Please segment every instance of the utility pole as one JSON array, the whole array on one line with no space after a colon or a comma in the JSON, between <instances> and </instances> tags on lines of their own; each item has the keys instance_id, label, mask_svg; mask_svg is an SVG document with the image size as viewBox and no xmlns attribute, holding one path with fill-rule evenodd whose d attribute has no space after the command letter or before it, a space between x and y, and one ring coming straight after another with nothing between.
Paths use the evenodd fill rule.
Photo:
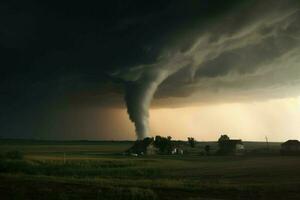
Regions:
<instances>
[{"instance_id":1,"label":"utility pole","mask_svg":"<svg viewBox=\"0 0 300 200\"><path fill-rule=\"evenodd\" d=\"M268 151L269 149L269 143L268 138L269 137L265 136L267 147Z\"/></svg>"}]
</instances>

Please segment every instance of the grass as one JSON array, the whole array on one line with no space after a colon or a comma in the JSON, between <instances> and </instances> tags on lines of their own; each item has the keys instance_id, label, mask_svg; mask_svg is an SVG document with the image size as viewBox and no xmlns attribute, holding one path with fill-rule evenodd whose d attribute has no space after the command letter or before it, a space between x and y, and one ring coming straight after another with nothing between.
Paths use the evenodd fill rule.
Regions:
<instances>
[{"instance_id":1,"label":"grass","mask_svg":"<svg viewBox=\"0 0 300 200\"><path fill-rule=\"evenodd\" d=\"M0 158L0 199L92 199L198 199L300 199L300 157L284 157L276 154L260 156L253 155L238 157L198 156L204 143L199 143L196 148L191 150L188 155L168 156L155 156L133 157L123 155L119 153L130 147L131 142L103 142L90 144L86 142L39 144L38 142L34 143L19 144L13 141L9 144L0 144L0 150L4 153L8 151L22 150L24 158L20 160ZM248 150L265 148L263 143L248 143ZM279 144L275 143L271 145L273 152L278 150Z\"/></svg>"}]
</instances>

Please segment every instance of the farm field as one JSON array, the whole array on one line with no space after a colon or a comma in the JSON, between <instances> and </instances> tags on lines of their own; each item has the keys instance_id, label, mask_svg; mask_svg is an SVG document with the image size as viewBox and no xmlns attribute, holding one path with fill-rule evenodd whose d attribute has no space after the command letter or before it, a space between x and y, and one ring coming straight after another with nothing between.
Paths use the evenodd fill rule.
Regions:
<instances>
[{"instance_id":1,"label":"farm field","mask_svg":"<svg viewBox=\"0 0 300 200\"><path fill-rule=\"evenodd\" d=\"M198 143L194 149L186 147L185 155L159 155L135 157L121 154L134 143L127 140L123 142L115 141L100 142L94 141L35 141L13 140L0 140L0 151L2 155L10 151L19 151L25 156L21 159L7 159L2 156L0 160L0 199L42 199L49 200L56 199L60 200L75 199L175 199L188 199L192 200L205 199L300 199L300 157L294 156L279 156L280 143L270 143L269 146L274 153L257 155L253 154L242 156L204 156L200 153L205 145L209 144L216 149L216 143ZM265 143L251 142L244 142L246 149L253 150L265 148Z\"/></svg>"}]
</instances>

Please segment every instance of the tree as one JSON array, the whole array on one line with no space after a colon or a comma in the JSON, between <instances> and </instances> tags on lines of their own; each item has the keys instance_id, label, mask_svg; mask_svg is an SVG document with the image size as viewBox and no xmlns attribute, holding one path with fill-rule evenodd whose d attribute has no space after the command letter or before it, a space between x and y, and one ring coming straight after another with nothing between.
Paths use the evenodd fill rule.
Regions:
<instances>
[{"instance_id":1,"label":"tree","mask_svg":"<svg viewBox=\"0 0 300 200\"><path fill-rule=\"evenodd\" d=\"M225 133L225 135L221 135L219 139L218 138L218 143L222 142L223 141L230 140L229 135L228 137Z\"/></svg>"},{"instance_id":2,"label":"tree","mask_svg":"<svg viewBox=\"0 0 300 200\"><path fill-rule=\"evenodd\" d=\"M155 138L154 145L158 148L160 153L163 154L170 154L172 150L172 143L171 138L169 135L168 137L156 136Z\"/></svg>"},{"instance_id":3,"label":"tree","mask_svg":"<svg viewBox=\"0 0 300 200\"><path fill-rule=\"evenodd\" d=\"M231 140L230 139L229 136L225 135L221 135L219 139L218 140L218 144L219 148L218 153L221 154L227 154L230 150L230 146L229 146L227 141Z\"/></svg>"},{"instance_id":4,"label":"tree","mask_svg":"<svg viewBox=\"0 0 300 200\"><path fill-rule=\"evenodd\" d=\"M195 139L192 137L188 137L188 142L193 149L195 146Z\"/></svg>"}]
</instances>

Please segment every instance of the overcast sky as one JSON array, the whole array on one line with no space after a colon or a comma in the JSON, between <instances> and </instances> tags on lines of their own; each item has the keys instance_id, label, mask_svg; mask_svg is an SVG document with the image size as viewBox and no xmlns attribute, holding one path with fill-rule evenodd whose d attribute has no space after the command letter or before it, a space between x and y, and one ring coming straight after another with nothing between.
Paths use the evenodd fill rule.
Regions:
<instances>
[{"instance_id":1,"label":"overcast sky","mask_svg":"<svg viewBox=\"0 0 300 200\"><path fill-rule=\"evenodd\" d=\"M274 141L282 141L290 138L300 139L300 50L300 3L296 0L186 0L143 1L127 0L99 1L95 3L69 1L35 1L9 1L0 3L0 67L0 136L7 138L80 139L132 139L159 134L181 139L192 136L199 140L216 140L221 133L247 140L264 140L265 135Z\"/></svg>"}]
</instances>

